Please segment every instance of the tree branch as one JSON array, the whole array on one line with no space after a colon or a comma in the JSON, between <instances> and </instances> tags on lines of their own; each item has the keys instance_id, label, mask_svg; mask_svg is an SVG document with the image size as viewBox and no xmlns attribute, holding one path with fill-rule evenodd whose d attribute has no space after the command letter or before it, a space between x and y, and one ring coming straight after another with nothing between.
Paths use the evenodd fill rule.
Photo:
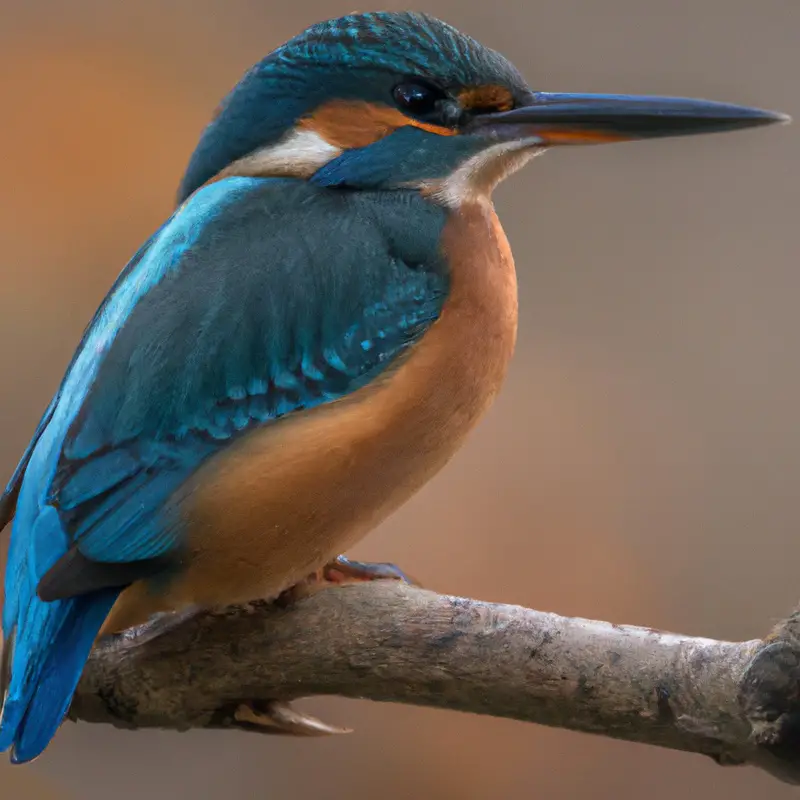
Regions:
<instances>
[{"instance_id":1,"label":"tree branch","mask_svg":"<svg viewBox=\"0 0 800 800\"><path fill-rule=\"evenodd\" d=\"M386 580L323 590L285 606L265 603L196 617L153 639L139 630L101 643L89 660L70 712L70 718L134 728L154 727L175 729L232 727L271 732L261 722L268 703L315 695L333 695L436 707L511 718L708 755L721 764L755 764L787 782L800 783L800 622L795 614L764 640L735 643L689 637L441 595Z\"/></svg>"}]
</instances>

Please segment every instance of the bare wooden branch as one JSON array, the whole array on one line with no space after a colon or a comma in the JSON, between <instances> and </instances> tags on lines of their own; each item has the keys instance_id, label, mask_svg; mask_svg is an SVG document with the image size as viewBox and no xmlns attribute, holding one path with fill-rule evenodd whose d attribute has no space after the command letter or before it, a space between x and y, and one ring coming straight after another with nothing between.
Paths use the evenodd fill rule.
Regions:
<instances>
[{"instance_id":1,"label":"bare wooden branch","mask_svg":"<svg viewBox=\"0 0 800 800\"><path fill-rule=\"evenodd\" d=\"M101 643L89 661L70 712L71 718L132 728L241 728L271 732L263 722L266 703L316 695L333 695L430 706L517 719L708 755L721 764L755 764L787 782L800 782L800 625L795 615L766 639L735 643L695 638L440 595L387 580L323 590L285 606L265 604L195 617L156 639L132 633ZM291 728L294 713L281 703L282 721Z\"/></svg>"}]
</instances>

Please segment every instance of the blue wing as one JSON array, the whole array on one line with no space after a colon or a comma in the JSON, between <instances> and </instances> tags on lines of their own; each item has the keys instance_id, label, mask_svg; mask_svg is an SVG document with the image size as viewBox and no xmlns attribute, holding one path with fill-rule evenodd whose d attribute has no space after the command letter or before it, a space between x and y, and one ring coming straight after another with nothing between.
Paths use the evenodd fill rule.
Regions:
<instances>
[{"instance_id":1,"label":"blue wing","mask_svg":"<svg viewBox=\"0 0 800 800\"><path fill-rule=\"evenodd\" d=\"M369 382L414 343L438 317L448 290L448 276L438 247L445 214L412 192L376 194L333 191L290 180L229 178L202 188L148 241L127 266L87 329L58 392L0 502L0 522L16 511L6 569L3 627L5 641L0 677L4 700L0 728L0 751L13 746L12 760L28 761L44 749L63 718L97 632L123 586L163 568L181 548L181 529L170 516L168 498L205 460L256 426L270 424L287 414L337 399Z\"/></svg>"},{"instance_id":2,"label":"blue wing","mask_svg":"<svg viewBox=\"0 0 800 800\"><path fill-rule=\"evenodd\" d=\"M0 531L4 528L12 519L25 471L30 460L34 449L41 435L51 418L58 399L58 394L56 394L41 419L32 438L5 489L0 499Z\"/></svg>"},{"instance_id":3,"label":"blue wing","mask_svg":"<svg viewBox=\"0 0 800 800\"><path fill-rule=\"evenodd\" d=\"M0 531L10 522L13 516L23 477L36 445L54 413L57 404L61 396L65 378L42 417L26 449L4 491L0 498ZM108 303L121 283L125 280L127 276L137 265L155 237L160 233L161 228L140 248L120 274L84 332L81 340L67 370L68 377L76 359L82 350L87 338L96 325L106 308Z\"/></svg>"},{"instance_id":4,"label":"blue wing","mask_svg":"<svg viewBox=\"0 0 800 800\"><path fill-rule=\"evenodd\" d=\"M50 600L126 583L164 565L162 561L180 548L180 529L166 516L165 501L205 459L251 429L296 411L342 397L370 381L429 327L439 314L447 292L447 274L438 247L444 213L412 193L392 195L332 192L295 181L231 178L204 188L166 225L117 288L85 338L51 420L52 442L43 444L51 474L38 505L56 508L68 543L39 586L39 595ZM52 541L36 542L35 547L51 554Z\"/></svg>"}]
</instances>

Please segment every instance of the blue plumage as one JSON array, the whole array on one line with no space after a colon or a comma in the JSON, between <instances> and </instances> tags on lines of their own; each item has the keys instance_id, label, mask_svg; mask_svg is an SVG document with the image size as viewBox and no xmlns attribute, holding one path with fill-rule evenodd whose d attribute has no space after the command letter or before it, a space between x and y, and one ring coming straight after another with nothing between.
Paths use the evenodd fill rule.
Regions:
<instances>
[{"instance_id":1,"label":"blue plumage","mask_svg":"<svg viewBox=\"0 0 800 800\"><path fill-rule=\"evenodd\" d=\"M449 147L449 159L439 158L437 137L417 128L406 125L368 147L347 150L318 170L309 180L316 185L330 187L343 187L376 190L390 188L398 184L414 185L425 181L432 182L445 177L453 170L453 164L477 154L485 144L468 137L458 137Z\"/></svg>"},{"instance_id":2,"label":"blue plumage","mask_svg":"<svg viewBox=\"0 0 800 800\"><path fill-rule=\"evenodd\" d=\"M0 729L0 752L13 746L12 763L25 763L37 757L52 739L67 712L82 671L98 632L119 594L120 589L107 589L73 598L46 603L35 597L31 598L27 613L22 620L20 629L26 632L14 640L11 671L33 667L17 692L9 695L3 710L3 723ZM46 649L40 652L43 641L47 643ZM34 661L29 660L32 653L36 653Z\"/></svg>"},{"instance_id":3,"label":"blue plumage","mask_svg":"<svg viewBox=\"0 0 800 800\"><path fill-rule=\"evenodd\" d=\"M332 97L393 105L392 90L401 77L411 75L427 78L447 90L494 83L506 87L521 101L529 101L530 89L518 70L503 56L442 21L425 14L410 12L380 12L349 15L317 24L282 45L253 67L222 102L217 117L206 128L186 170L178 195L180 202L229 164L260 147L276 142L301 118ZM445 154L440 149L437 157L427 159L427 167L436 169ZM402 169L405 156L419 155L408 149L394 166Z\"/></svg>"},{"instance_id":4,"label":"blue plumage","mask_svg":"<svg viewBox=\"0 0 800 800\"><path fill-rule=\"evenodd\" d=\"M44 749L65 712L92 643L119 591L133 580L164 568L180 552L183 529L169 499L202 462L243 435L288 413L337 399L371 381L436 320L448 291L448 274L437 246L446 215L414 193L337 193L292 179L227 178L196 192L133 258L90 325L31 450L9 486L8 498L19 492L8 560L3 628L6 641L14 640L7 697L0 727L0 750L13 746L16 760L26 761Z\"/></svg>"},{"instance_id":5,"label":"blue plumage","mask_svg":"<svg viewBox=\"0 0 800 800\"><path fill-rule=\"evenodd\" d=\"M35 430L34 434L0 498L0 525L5 525L13 516L14 508L21 486L24 474L33 452L34 448L46 426L51 418L59 396L58 392L46 410Z\"/></svg>"}]
</instances>

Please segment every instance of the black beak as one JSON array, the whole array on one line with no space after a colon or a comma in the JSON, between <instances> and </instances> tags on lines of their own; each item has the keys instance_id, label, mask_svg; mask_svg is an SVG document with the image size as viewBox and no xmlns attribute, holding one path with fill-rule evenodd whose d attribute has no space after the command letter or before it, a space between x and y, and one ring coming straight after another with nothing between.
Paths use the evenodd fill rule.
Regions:
<instances>
[{"instance_id":1,"label":"black beak","mask_svg":"<svg viewBox=\"0 0 800 800\"><path fill-rule=\"evenodd\" d=\"M787 115L759 109L703 100L652 96L546 93L534 93L531 104L505 112L485 114L475 117L465 132L484 134L502 141L531 139L531 144L552 145L575 144L594 144L652 138L722 132L791 121Z\"/></svg>"}]
</instances>

